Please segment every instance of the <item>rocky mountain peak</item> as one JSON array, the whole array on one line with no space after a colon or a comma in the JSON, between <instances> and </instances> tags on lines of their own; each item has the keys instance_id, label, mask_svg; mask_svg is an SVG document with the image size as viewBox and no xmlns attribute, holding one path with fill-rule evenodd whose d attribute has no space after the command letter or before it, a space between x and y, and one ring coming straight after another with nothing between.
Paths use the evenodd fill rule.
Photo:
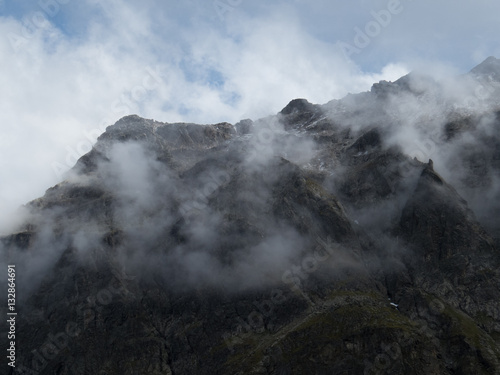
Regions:
<instances>
[{"instance_id":1,"label":"rocky mountain peak","mask_svg":"<svg viewBox=\"0 0 500 375\"><path fill-rule=\"evenodd\" d=\"M469 73L479 78L487 79L489 81L493 81L500 82L500 60L493 56L490 56L484 61L472 69Z\"/></svg>"},{"instance_id":2,"label":"rocky mountain peak","mask_svg":"<svg viewBox=\"0 0 500 375\"><path fill-rule=\"evenodd\" d=\"M295 99L291 101L281 110L281 112L279 113L286 115L293 114L291 113L298 112L311 112L315 110L315 106L305 99Z\"/></svg>"}]
</instances>

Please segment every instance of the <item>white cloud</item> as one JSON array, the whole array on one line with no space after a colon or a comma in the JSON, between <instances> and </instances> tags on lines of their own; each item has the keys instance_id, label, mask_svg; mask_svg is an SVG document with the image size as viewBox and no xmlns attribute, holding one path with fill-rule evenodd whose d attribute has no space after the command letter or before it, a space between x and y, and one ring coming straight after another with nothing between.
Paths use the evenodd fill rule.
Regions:
<instances>
[{"instance_id":1,"label":"white cloud","mask_svg":"<svg viewBox=\"0 0 500 375\"><path fill-rule=\"evenodd\" d=\"M0 228L12 220L10 211L21 204L43 194L44 190L58 182L59 177L53 170L53 165L69 166L89 145L86 134L94 136L124 115L132 113L162 121L191 121L203 123L222 121L234 122L245 117L256 118L277 112L293 98L304 97L313 102L323 103L351 92L368 90L372 83L383 79L394 80L412 68L415 55L411 50L421 51L429 40L432 58L438 59L438 41L432 38L432 30L443 34L447 26L459 30L454 18L470 21L463 30L470 30L477 26L476 35L485 35L498 29L492 22L496 5L482 1L475 16L468 4L463 11L449 1L426 7L402 0L408 9L393 21L369 47L354 59L356 65L345 58L337 46L338 41L351 41L353 28L370 20L370 10L384 9L386 1L367 3L361 0L351 7L340 1L286 2L241 2L221 20L211 2L191 1L182 3L148 0L139 4L128 1L109 1L105 3L89 0L60 6L59 24L54 24L56 18L46 15L49 22L37 28L31 37L23 36L22 22L12 18L0 17L0 60L2 64L0 83L4 89L0 95L1 126L0 153L0 205L2 209ZM487 54L493 40L483 38L478 45L466 40L468 58L476 60ZM9 40L9 33L14 33L26 39L15 53ZM368 64L378 67L365 73L360 67ZM70 36L61 32L59 27L63 23ZM431 24L439 19L444 24L438 27ZM479 27L483 12L485 28Z\"/></svg>"}]
</instances>

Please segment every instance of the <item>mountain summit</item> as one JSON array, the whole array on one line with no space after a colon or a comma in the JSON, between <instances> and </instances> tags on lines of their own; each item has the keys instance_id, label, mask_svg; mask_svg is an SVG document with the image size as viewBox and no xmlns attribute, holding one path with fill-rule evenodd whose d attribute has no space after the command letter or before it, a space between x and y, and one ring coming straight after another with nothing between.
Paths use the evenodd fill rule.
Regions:
<instances>
[{"instance_id":1,"label":"mountain summit","mask_svg":"<svg viewBox=\"0 0 500 375\"><path fill-rule=\"evenodd\" d=\"M484 76L498 78L498 59L490 58L472 70L474 82L455 80L453 90L434 80L413 73L394 83L380 82L370 91L319 105L295 98L278 114L254 121L212 124L164 123L131 115L108 127L88 154L80 159L65 181L47 190L44 196L27 204L25 222L16 232L0 239L1 262L16 266L18 323L14 342L16 363L9 374L232 374L500 374L500 188L500 105L494 81L478 96L471 87L485 85ZM8 328L3 324L1 336L6 341Z\"/></svg>"},{"instance_id":2,"label":"mountain summit","mask_svg":"<svg viewBox=\"0 0 500 375\"><path fill-rule=\"evenodd\" d=\"M488 79L500 82L500 59L490 56L484 61L480 64L471 70L472 75L487 77Z\"/></svg>"}]
</instances>

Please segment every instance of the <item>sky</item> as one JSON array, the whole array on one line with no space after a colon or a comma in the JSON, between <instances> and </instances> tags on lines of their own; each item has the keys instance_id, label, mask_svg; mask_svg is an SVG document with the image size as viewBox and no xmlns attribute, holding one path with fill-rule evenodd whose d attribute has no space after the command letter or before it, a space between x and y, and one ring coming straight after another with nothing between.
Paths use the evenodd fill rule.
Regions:
<instances>
[{"instance_id":1,"label":"sky","mask_svg":"<svg viewBox=\"0 0 500 375\"><path fill-rule=\"evenodd\" d=\"M415 69L439 70L451 75L464 73L491 55L500 57L500 24L497 19L500 9L500 2L492 0L420 0L351 0L296 0L292 1L232 0L141 1L45 0L27 2L0 0L0 232L12 224L13 212L21 205L44 194L46 189L62 181L64 174L91 146L106 127L129 113L164 122L233 123L245 118L257 119L278 112L293 98L303 98L321 104L348 94L369 90L372 84L381 80L392 81Z\"/></svg>"}]
</instances>

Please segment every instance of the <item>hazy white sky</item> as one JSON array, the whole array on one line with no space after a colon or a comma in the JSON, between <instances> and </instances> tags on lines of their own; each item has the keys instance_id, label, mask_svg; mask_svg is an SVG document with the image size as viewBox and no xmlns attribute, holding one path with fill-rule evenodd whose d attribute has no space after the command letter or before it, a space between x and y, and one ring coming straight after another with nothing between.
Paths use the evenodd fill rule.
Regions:
<instances>
[{"instance_id":1,"label":"hazy white sky","mask_svg":"<svg viewBox=\"0 0 500 375\"><path fill-rule=\"evenodd\" d=\"M221 121L235 122L243 118L257 118L278 112L293 98L302 97L316 103L323 103L348 93L368 90L372 83L382 79L393 80L415 68L426 67L456 74L465 72L490 55L500 56L500 24L497 18L500 13L500 2L492 0L421 0L353 0L296 0L292 1L232 0L141 1L45 0L26 2L0 0L0 128L0 228L10 220L11 211L16 207L43 194L46 189L60 181L62 172L70 168L104 129L125 115L133 113L165 122L186 121L209 123Z\"/></svg>"}]
</instances>

